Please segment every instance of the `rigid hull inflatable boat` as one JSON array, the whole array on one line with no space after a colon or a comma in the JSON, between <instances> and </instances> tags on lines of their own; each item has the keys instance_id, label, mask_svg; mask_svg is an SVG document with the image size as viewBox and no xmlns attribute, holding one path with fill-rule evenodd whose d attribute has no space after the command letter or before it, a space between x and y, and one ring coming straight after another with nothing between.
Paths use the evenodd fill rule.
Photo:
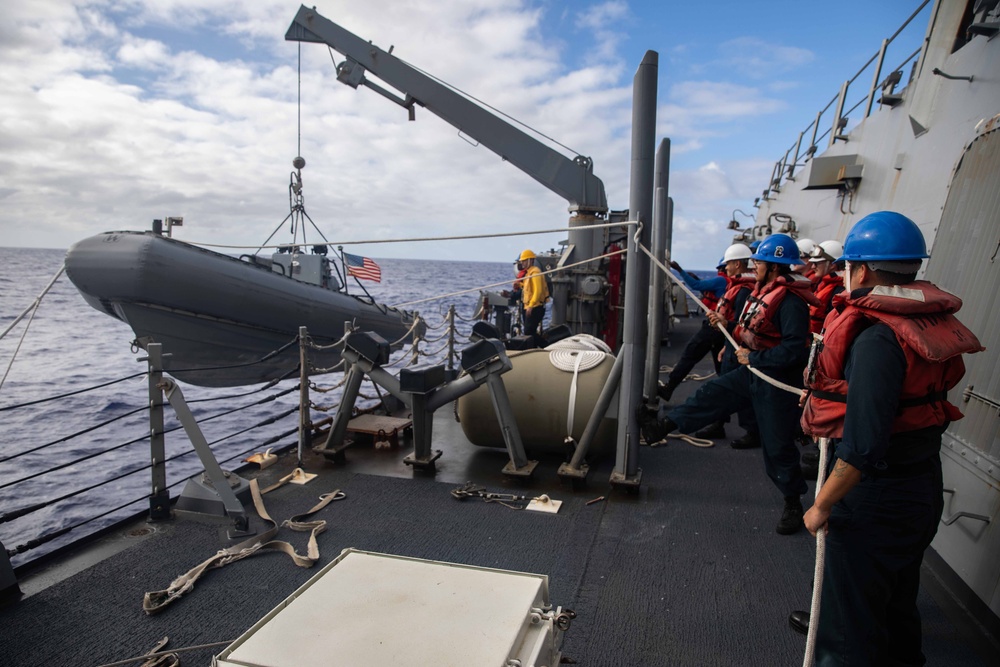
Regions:
<instances>
[{"instance_id":1,"label":"rigid hull inflatable boat","mask_svg":"<svg viewBox=\"0 0 1000 667\"><path fill-rule=\"evenodd\" d=\"M343 292L327 258L320 254L276 253L269 259L250 256L240 259L207 250L151 232L107 232L80 241L69 250L65 260L66 273L90 305L129 324L140 347L152 342L163 343L165 369L184 381L201 386L234 386L269 381L280 377L297 362L298 348L290 344L304 325L314 341L320 344L331 343L343 337L346 322L394 341L406 335L415 321L412 313L391 308ZM330 348L315 362L317 367L333 366L339 359L339 350ZM250 364L278 350L282 350L261 363Z\"/></svg>"}]
</instances>

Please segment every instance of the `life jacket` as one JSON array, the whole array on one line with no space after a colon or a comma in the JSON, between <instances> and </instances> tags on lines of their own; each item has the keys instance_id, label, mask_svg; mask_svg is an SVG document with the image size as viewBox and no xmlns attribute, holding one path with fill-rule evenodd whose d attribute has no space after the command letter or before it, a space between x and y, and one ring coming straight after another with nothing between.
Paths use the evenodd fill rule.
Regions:
<instances>
[{"instance_id":1,"label":"life jacket","mask_svg":"<svg viewBox=\"0 0 1000 667\"><path fill-rule=\"evenodd\" d=\"M739 319L739 324L734 333L734 337L751 350L762 350L776 347L781 341L782 333L774 322L774 317L780 304L789 293L794 294L806 301L808 305L818 305L818 301L812 292L809 280L800 274L791 273L779 276L764 286L758 285L748 298Z\"/></svg>"},{"instance_id":2,"label":"life jacket","mask_svg":"<svg viewBox=\"0 0 1000 667\"><path fill-rule=\"evenodd\" d=\"M821 305L810 307L810 331L817 334L822 331L824 321L828 312L832 307L833 294L835 289L839 286L843 286L843 276L838 272L832 272L823 276L816 285L815 294Z\"/></svg>"},{"instance_id":3,"label":"life jacket","mask_svg":"<svg viewBox=\"0 0 1000 667\"><path fill-rule=\"evenodd\" d=\"M750 271L739 275L734 278L727 278L727 289L723 297L719 300L715 310L727 320L732 322L736 316L734 310L734 303L740 291L746 289L751 291L756 282L756 275Z\"/></svg>"},{"instance_id":4,"label":"life jacket","mask_svg":"<svg viewBox=\"0 0 1000 667\"><path fill-rule=\"evenodd\" d=\"M905 355L906 369L898 409L893 426L893 433L943 425L963 417L957 407L947 401L947 392L958 384L966 369L961 354L978 352L984 349L975 335L953 316L962 306L962 300L925 281L916 281L902 286L877 286L864 295L852 300L846 293L834 296L834 308L826 318L822 346L806 374L805 385L809 391L801 421L804 432L815 437L842 437L847 404L848 383L844 377L844 367L851 344L864 329L876 323L883 323L891 328Z\"/></svg>"}]
</instances>

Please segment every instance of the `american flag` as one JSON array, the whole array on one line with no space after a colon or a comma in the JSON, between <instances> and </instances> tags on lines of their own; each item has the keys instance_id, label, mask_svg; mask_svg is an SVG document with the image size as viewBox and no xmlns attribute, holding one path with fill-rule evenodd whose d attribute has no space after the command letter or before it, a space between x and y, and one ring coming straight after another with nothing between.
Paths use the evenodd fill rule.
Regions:
<instances>
[{"instance_id":1,"label":"american flag","mask_svg":"<svg viewBox=\"0 0 1000 667\"><path fill-rule=\"evenodd\" d=\"M381 282L381 271L379 266L371 258L345 253L343 255L346 266L347 273L360 279Z\"/></svg>"}]
</instances>

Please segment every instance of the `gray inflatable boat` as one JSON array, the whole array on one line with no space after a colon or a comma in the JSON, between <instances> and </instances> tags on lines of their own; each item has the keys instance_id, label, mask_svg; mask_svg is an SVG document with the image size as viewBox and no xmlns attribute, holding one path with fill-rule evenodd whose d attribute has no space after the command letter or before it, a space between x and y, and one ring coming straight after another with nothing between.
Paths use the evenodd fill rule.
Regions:
<instances>
[{"instance_id":1,"label":"gray inflatable boat","mask_svg":"<svg viewBox=\"0 0 1000 667\"><path fill-rule=\"evenodd\" d=\"M236 386L268 381L288 375L298 366L298 345L287 345L295 340L300 326L305 326L316 344L329 344L343 337L347 322L365 331L374 331L390 342L400 339L412 328L414 313L390 308L345 292L330 260L325 255L283 251L266 258L246 255L239 259L207 250L152 232L108 232L82 240L69 249L65 262L67 275L91 306L129 324L140 347L155 342L163 344L165 369L182 381L201 386ZM309 353L315 367L333 367L339 359L339 351L332 349Z\"/></svg>"}]
</instances>

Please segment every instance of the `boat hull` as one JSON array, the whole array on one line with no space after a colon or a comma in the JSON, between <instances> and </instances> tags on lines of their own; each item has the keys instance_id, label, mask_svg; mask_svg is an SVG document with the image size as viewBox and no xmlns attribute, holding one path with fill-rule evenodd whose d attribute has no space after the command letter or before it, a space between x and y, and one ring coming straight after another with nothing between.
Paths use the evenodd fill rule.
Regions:
<instances>
[{"instance_id":1,"label":"boat hull","mask_svg":"<svg viewBox=\"0 0 1000 667\"><path fill-rule=\"evenodd\" d=\"M299 360L298 346L292 345L272 356L267 356L294 341L302 325L317 344L329 344L341 338L347 325L374 332L393 342L403 337L412 326L412 314L372 304L355 297L274 273L263 267L148 232L111 232L84 239L70 249L66 258L66 273L90 305L129 324L142 348L154 342L163 344L164 368L179 379L200 386L237 386L275 380L294 372ZM317 369L330 368L340 359L337 350L310 351L311 364Z\"/></svg>"}]
</instances>

